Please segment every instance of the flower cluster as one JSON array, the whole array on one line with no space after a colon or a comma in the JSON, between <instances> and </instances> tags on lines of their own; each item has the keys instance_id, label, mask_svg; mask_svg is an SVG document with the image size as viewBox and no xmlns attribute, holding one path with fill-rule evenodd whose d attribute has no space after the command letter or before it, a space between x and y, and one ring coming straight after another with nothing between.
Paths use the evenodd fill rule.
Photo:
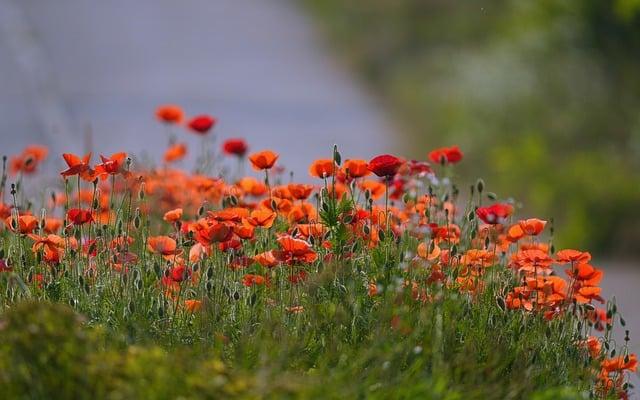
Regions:
<instances>
[{"instance_id":1,"label":"flower cluster","mask_svg":"<svg viewBox=\"0 0 640 400\"><path fill-rule=\"evenodd\" d=\"M637 357L623 349L621 355L608 354L608 342L594 335L599 331L610 333L616 314L615 305L606 305L599 284L603 277L602 270L593 266L589 252L567 249L555 252L552 235L545 236L547 220L514 218L515 205L505 201L483 206L484 182L473 185L465 205L445 166L460 163L464 156L457 146L433 150L427 155L428 161L407 160L387 154L367 159L343 159L336 146L331 157L311 162L307 173L316 183L284 182L277 152L268 149L249 154L246 141L234 138L224 141L213 159L222 164L225 156L239 159L238 172L216 177L199 169L192 174L170 166L187 154L187 145L171 139L160 168L133 168L132 158L123 152L101 157L97 164L92 164L91 155L62 154L68 168L60 172L65 186L44 203L39 217L33 214L31 206L20 201L16 188L12 188L13 202L5 202L4 186L0 214L12 246L13 257L0 256L0 273L22 269L34 290L48 286L66 274L74 274L89 292L104 276L123 275L143 285L140 270L153 267L154 283L162 304L154 303L162 315L173 309L172 318L205 312L208 303L223 295L238 299L244 295L295 316L305 314L305 283L323 273L325 264L358 261L362 289L375 303L394 293L407 291L410 302L433 303L446 291L466 297L472 306L491 287L498 295L495 307L530 318L542 318L550 323L561 319L571 324L576 348L601 369L594 373L593 393L627 395L626 372L637 370ZM190 132L205 136L215 127L217 119L203 114L186 120L181 107L163 105L155 114L166 126L183 126ZM9 172L20 177L34 173L47 156L46 148L32 145L11 159ZM32 264L25 264L26 256L14 256L29 242ZM258 176L241 174L246 159Z\"/></svg>"}]
</instances>

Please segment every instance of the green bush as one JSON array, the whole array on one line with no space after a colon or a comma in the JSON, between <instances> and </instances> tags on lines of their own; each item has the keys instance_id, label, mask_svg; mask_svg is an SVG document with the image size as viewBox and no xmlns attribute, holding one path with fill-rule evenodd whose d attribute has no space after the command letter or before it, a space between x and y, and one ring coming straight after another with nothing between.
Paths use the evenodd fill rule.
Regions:
<instances>
[{"instance_id":1,"label":"green bush","mask_svg":"<svg viewBox=\"0 0 640 400\"><path fill-rule=\"evenodd\" d=\"M559 234L558 245L571 247L586 246L601 253L631 254L639 251L632 238L640 236L640 102L640 89L640 2L629 0L608 1L578 0L452 2L413 0L306 0L310 7L321 19L348 61L369 81L409 136L397 140L398 147L409 156L424 160L425 149L458 143L466 153L466 159L460 166L460 172L470 181L482 176L495 185L491 190L514 195L535 215L554 218L566 228Z\"/></svg>"}]
</instances>

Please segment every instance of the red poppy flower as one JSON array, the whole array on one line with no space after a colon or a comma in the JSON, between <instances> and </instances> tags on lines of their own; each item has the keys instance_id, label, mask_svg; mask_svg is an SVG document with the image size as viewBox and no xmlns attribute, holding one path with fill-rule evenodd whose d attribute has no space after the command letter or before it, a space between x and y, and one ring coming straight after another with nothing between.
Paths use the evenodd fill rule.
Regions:
<instances>
[{"instance_id":1,"label":"red poppy flower","mask_svg":"<svg viewBox=\"0 0 640 400\"><path fill-rule=\"evenodd\" d=\"M175 282L181 282L190 277L191 275L191 270L185 266L183 265L177 265L170 269L169 274L170 272L170 278Z\"/></svg>"},{"instance_id":2,"label":"red poppy flower","mask_svg":"<svg viewBox=\"0 0 640 400\"><path fill-rule=\"evenodd\" d=\"M110 175L115 175L120 174L126 178L130 176L130 172L125 170L125 161L127 157L127 153L123 152L119 152L111 155L110 157L100 156L103 163L96 165L95 170L96 175L100 176L104 180Z\"/></svg>"},{"instance_id":3,"label":"red poppy flower","mask_svg":"<svg viewBox=\"0 0 640 400\"><path fill-rule=\"evenodd\" d=\"M514 210L512 205L505 203L497 203L487 207L480 207L476 209L476 213L479 218L484 222L491 225L500 224L504 223L507 217L508 217L512 214Z\"/></svg>"},{"instance_id":4,"label":"red poppy flower","mask_svg":"<svg viewBox=\"0 0 640 400\"><path fill-rule=\"evenodd\" d=\"M169 124L178 124L183 120L184 114L182 110L179 106L175 105L164 105L157 108L155 113L158 120L164 123Z\"/></svg>"},{"instance_id":5,"label":"red poppy flower","mask_svg":"<svg viewBox=\"0 0 640 400\"><path fill-rule=\"evenodd\" d=\"M445 147L434 150L430 152L428 156L431 161L435 163L447 163L454 164L458 162L462 159L463 155L458 146L453 146L451 147Z\"/></svg>"},{"instance_id":6,"label":"red poppy flower","mask_svg":"<svg viewBox=\"0 0 640 400\"><path fill-rule=\"evenodd\" d=\"M69 168L61 172L61 175L66 178L70 176L79 175L83 179L87 181L93 181L95 178L95 172L91 169L89 164L91 157L91 153L86 154L82 159L75 155L68 153L64 153L63 157Z\"/></svg>"},{"instance_id":7,"label":"red poppy flower","mask_svg":"<svg viewBox=\"0 0 640 400\"><path fill-rule=\"evenodd\" d=\"M74 225L82 225L86 223L93 222L94 220L93 215L91 210L81 209L74 208L67 211L67 220L71 222Z\"/></svg>"},{"instance_id":8,"label":"red poppy flower","mask_svg":"<svg viewBox=\"0 0 640 400\"><path fill-rule=\"evenodd\" d=\"M195 133L200 135L204 135L208 133L215 125L217 123L217 119L207 115L200 115L192 118L187 124L191 131Z\"/></svg>"},{"instance_id":9,"label":"red poppy flower","mask_svg":"<svg viewBox=\"0 0 640 400\"><path fill-rule=\"evenodd\" d=\"M389 177L395 175L404 162L400 159L392 155L384 154L373 158L368 165L368 169L375 174L380 177Z\"/></svg>"},{"instance_id":10,"label":"red poppy flower","mask_svg":"<svg viewBox=\"0 0 640 400\"><path fill-rule=\"evenodd\" d=\"M243 157L246 153L248 149L247 143L242 139L227 139L223 144L222 148L224 153L230 155L234 155L239 157Z\"/></svg>"}]
</instances>

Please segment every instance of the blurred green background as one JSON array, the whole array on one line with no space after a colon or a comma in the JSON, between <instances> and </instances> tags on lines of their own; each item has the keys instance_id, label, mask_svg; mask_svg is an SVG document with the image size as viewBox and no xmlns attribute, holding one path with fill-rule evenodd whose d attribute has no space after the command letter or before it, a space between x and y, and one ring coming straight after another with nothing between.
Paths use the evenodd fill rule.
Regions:
<instances>
[{"instance_id":1,"label":"blurred green background","mask_svg":"<svg viewBox=\"0 0 640 400\"><path fill-rule=\"evenodd\" d=\"M416 0L305 0L312 13L318 17L339 53L360 74L389 109L407 136L398 138L398 145L406 156L424 159L430 148L459 144L467 156L457 169L464 181L472 182L481 176L501 198L513 197L524 204L523 216L554 217L557 224L557 245L587 249L612 256L638 256L640 252L640 177L640 0L439 1Z\"/></svg>"}]
</instances>

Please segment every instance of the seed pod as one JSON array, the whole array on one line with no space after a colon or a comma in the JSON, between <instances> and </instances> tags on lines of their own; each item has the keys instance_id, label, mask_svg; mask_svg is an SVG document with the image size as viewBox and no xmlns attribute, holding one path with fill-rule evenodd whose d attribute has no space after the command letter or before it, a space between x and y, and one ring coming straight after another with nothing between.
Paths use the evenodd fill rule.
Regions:
<instances>
[{"instance_id":1,"label":"seed pod","mask_svg":"<svg viewBox=\"0 0 640 400\"><path fill-rule=\"evenodd\" d=\"M142 182L140 186L139 193L138 191L138 196L139 200L144 200L145 196L145 182Z\"/></svg>"},{"instance_id":2,"label":"seed pod","mask_svg":"<svg viewBox=\"0 0 640 400\"><path fill-rule=\"evenodd\" d=\"M378 236L380 240L380 241L384 241L385 239L385 234L384 230L380 229L378 231Z\"/></svg>"}]
</instances>

